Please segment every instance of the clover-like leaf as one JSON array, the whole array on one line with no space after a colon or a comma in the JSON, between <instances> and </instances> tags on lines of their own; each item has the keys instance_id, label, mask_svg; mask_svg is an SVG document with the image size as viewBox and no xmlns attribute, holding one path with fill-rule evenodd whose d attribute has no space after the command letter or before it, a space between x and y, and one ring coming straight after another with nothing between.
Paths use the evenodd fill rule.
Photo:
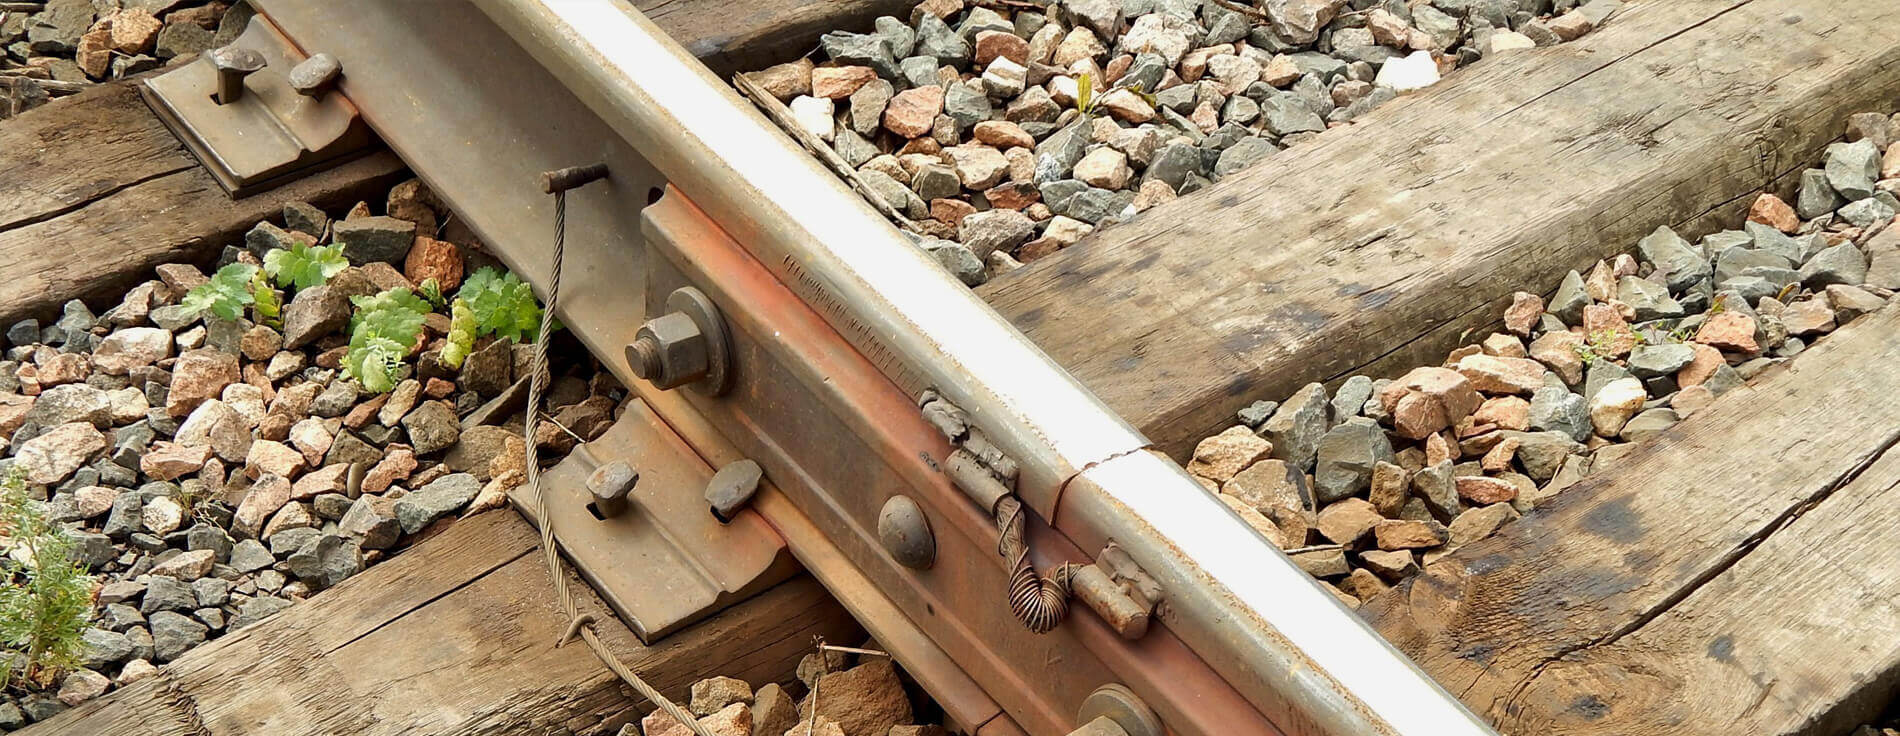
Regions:
<instances>
[{"instance_id":1,"label":"clover-like leaf","mask_svg":"<svg viewBox=\"0 0 1900 736\"><path fill-rule=\"evenodd\" d=\"M279 286L287 287L292 286L300 290L325 283L329 279L349 266L347 260L342 254L341 245L319 246L298 242L288 249L274 249L266 253L263 260L265 272L272 277Z\"/></svg>"},{"instance_id":2,"label":"clover-like leaf","mask_svg":"<svg viewBox=\"0 0 1900 736\"><path fill-rule=\"evenodd\" d=\"M190 290L181 302L182 306L192 309L201 314L227 321L234 321L242 317L244 308L254 303L255 297L251 289L251 281L257 267L242 263L233 263L222 268L206 282Z\"/></svg>"},{"instance_id":3,"label":"clover-like leaf","mask_svg":"<svg viewBox=\"0 0 1900 736\"><path fill-rule=\"evenodd\" d=\"M458 293L457 298L467 303L475 324L477 335L492 335L509 339L517 343L531 342L536 333L542 314L542 308L529 285L513 273L500 272L492 268L482 268L468 278Z\"/></svg>"}]
</instances>

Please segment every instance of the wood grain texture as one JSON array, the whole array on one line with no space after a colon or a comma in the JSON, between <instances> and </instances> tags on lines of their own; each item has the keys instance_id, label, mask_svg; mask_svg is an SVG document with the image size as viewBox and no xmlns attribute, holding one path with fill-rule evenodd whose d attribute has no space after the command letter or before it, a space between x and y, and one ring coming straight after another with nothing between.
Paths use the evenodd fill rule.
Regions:
<instances>
[{"instance_id":1,"label":"wood grain texture","mask_svg":"<svg viewBox=\"0 0 1900 736\"><path fill-rule=\"evenodd\" d=\"M98 311L115 305L118 294L152 275L151 268L169 262L208 263L261 219L279 219L284 202L301 200L336 210L364 198L378 198L404 174L404 164L386 152L372 154L253 197L231 201L141 101L132 81L106 84L28 112L0 127L0 168L9 171L0 186L0 294L0 323L55 314L64 301L78 297Z\"/></svg>"},{"instance_id":2,"label":"wood grain texture","mask_svg":"<svg viewBox=\"0 0 1900 736\"><path fill-rule=\"evenodd\" d=\"M26 736L136 734L191 736L301 736L607 734L651 709L579 644L553 648L566 623L555 602L533 528L509 511L487 513L454 525L446 532L260 624L193 650L155 676L20 732ZM816 635L853 642L862 632L814 580L801 576L648 648L621 625L608 623L597 629L628 665L675 699L684 699L691 682L720 673L759 684L787 678ZM584 611L615 621L589 588L571 575L569 583Z\"/></svg>"},{"instance_id":3,"label":"wood grain texture","mask_svg":"<svg viewBox=\"0 0 1900 736\"><path fill-rule=\"evenodd\" d=\"M874 17L890 14L906 21L917 0L750 0L741 4L724 0L635 0L635 5L722 78L793 59L815 51L819 34L835 30L859 32L871 30Z\"/></svg>"},{"instance_id":4,"label":"wood grain texture","mask_svg":"<svg viewBox=\"0 0 1900 736\"><path fill-rule=\"evenodd\" d=\"M979 292L1039 346L1169 453L1181 458L1198 439L1232 423L1235 410L1256 399L1281 399L1305 383L1364 373L1381 376L1438 360L1464 337L1494 322L1514 289L1554 288L1563 272L1626 249L1659 224L1682 225L1692 231L1728 224L1762 186L1811 165L1851 113L1889 109L1900 78L1900 3L1821 0L1671 0L1631 3L1603 28L1579 41L1483 61L1426 92L1410 95L1195 194L1166 204L987 284Z\"/></svg>"},{"instance_id":5,"label":"wood grain texture","mask_svg":"<svg viewBox=\"0 0 1900 736\"><path fill-rule=\"evenodd\" d=\"M7 176L0 179L0 232L51 218L128 187L191 168L196 163L182 152L168 130L152 115L131 84L112 84L91 88L83 94L31 111L0 127L0 150L8 158Z\"/></svg>"},{"instance_id":6,"label":"wood grain texture","mask_svg":"<svg viewBox=\"0 0 1900 736\"><path fill-rule=\"evenodd\" d=\"M1585 479L1493 537L1463 548L1363 606L1361 615L1451 692L1509 734L1839 734L1877 714L1893 696L1900 673L1900 570L1892 561L1900 542L1900 523L1891 512L1900 501L1900 405L1875 398L1900 392L1900 307L1890 307L1836 332L1790 363L1639 446L1610 470Z\"/></svg>"}]
</instances>

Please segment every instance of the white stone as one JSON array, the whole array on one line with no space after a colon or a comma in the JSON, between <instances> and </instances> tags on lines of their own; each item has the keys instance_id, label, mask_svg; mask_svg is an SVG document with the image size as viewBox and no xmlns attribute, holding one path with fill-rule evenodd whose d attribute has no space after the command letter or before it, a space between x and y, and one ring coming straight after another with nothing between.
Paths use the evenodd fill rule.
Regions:
<instances>
[{"instance_id":1,"label":"white stone","mask_svg":"<svg viewBox=\"0 0 1900 736\"><path fill-rule=\"evenodd\" d=\"M162 496L146 500L143 507L142 521L146 529L161 537L182 527L185 515L183 507L175 500L169 497Z\"/></svg>"},{"instance_id":2,"label":"white stone","mask_svg":"<svg viewBox=\"0 0 1900 736\"><path fill-rule=\"evenodd\" d=\"M255 428L261 423L267 410L263 389L257 386L245 383L234 383L226 386L221 395L221 400L241 417L248 427Z\"/></svg>"},{"instance_id":3,"label":"white stone","mask_svg":"<svg viewBox=\"0 0 1900 736\"><path fill-rule=\"evenodd\" d=\"M1590 401L1589 412L1595 433L1604 437L1616 437L1623 427L1642 407L1647 398L1647 394L1641 381L1633 377L1625 377L1606 383Z\"/></svg>"},{"instance_id":4,"label":"white stone","mask_svg":"<svg viewBox=\"0 0 1900 736\"><path fill-rule=\"evenodd\" d=\"M1262 66L1250 58L1231 55L1214 56L1208 60L1208 70L1228 95L1240 94L1250 85L1261 79Z\"/></svg>"},{"instance_id":5,"label":"white stone","mask_svg":"<svg viewBox=\"0 0 1900 736\"><path fill-rule=\"evenodd\" d=\"M106 438L89 423L76 422L57 426L20 445L15 457L15 466L25 472L27 481L31 483L49 485L61 482L89 460L92 454L106 448Z\"/></svg>"},{"instance_id":6,"label":"white stone","mask_svg":"<svg viewBox=\"0 0 1900 736\"><path fill-rule=\"evenodd\" d=\"M1079 82L1076 78L1064 75L1059 75L1051 78L1046 86L1051 99L1059 105L1072 106L1076 104L1079 93Z\"/></svg>"},{"instance_id":7,"label":"white stone","mask_svg":"<svg viewBox=\"0 0 1900 736\"><path fill-rule=\"evenodd\" d=\"M1535 48L1535 42L1527 36L1513 31L1499 30L1493 32L1486 40L1483 55L1488 56L1513 51Z\"/></svg>"},{"instance_id":8,"label":"white stone","mask_svg":"<svg viewBox=\"0 0 1900 736\"><path fill-rule=\"evenodd\" d=\"M998 56L987 68L982 75L982 81L986 94L992 98L1003 99L1013 98L1025 90L1027 68L1005 57Z\"/></svg>"},{"instance_id":9,"label":"white stone","mask_svg":"<svg viewBox=\"0 0 1900 736\"><path fill-rule=\"evenodd\" d=\"M113 375L126 375L131 369L152 364L157 361L171 356L174 343L173 334L163 329L144 327L133 327L120 330L107 336L93 353L93 364L102 372Z\"/></svg>"},{"instance_id":10,"label":"white stone","mask_svg":"<svg viewBox=\"0 0 1900 736\"><path fill-rule=\"evenodd\" d=\"M1187 21L1168 13L1154 13L1138 18L1120 40L1120 50L1130 54L1153 53L1161 55L1169 67L1177 66L1190 47Z\"/></svg>"},{"instance_id":11,"label":"white stone","mask_svg":"<svg viewBox=\"0 0 1900 736\"><path fill-rule=\"evenodd\" d=\"M134 387L108 392L107 396L110 402L112 420L115 425L123 426L137 421L145 417L150 407L144 392Z\"/></svg>"},{"instance_id":12,"label":"white stone","mask_svg":"<svg viewBox=\"0 0 1900 736\"><path fill-rule=\"evenodd\" d=\"M956 175L963 186L973 190L987 189L1000 183L1009 170L1009 162L1002 153L991 147L978 144L948 147L943 151L951 158Z\"/></svg>"},{"instance_id":13,"label":"white stone","mask_svg":"<svg viewBox=\"0 0 1900 736\"><path fill-rule=\"evenodd\" d=\"M801 128L825 141L833 140L835 129L834 102L829 99L802 95L793 99L789 106L793 119Z\"/></svg>"},{"instance_id":14,"label":"white stone","mask_svg":"<svg viewBox=\"0 0 1900 736\"><path fill-rule=\"evenodd\" d=\"M1090 185L1111 190L1119 190L1126 187L1132 174L1126 155L1109 146L1102 146L1084 156L1074 167L1074 177Z\"/></svg>"},{"instance_id":15,"label":"white stone","mask_svg":"<svg viewBox=\"0 0 1900 736\"><path fill-rule=\"evenodd\" d=\"M1431 52L1420 50L1400 59L1396 59L1386 62L1381 68L1375 79L1375 84L1389 87L1398 92L1404 92L1426 88L1438 82L1441 77L1437 64Z\"/></svg>"},{"instance_id":16,"label":"white stone","mask_svg":"<svg viewBox=\"0 0 1900 736\"><path fill-rule=\"evenodd\" d=\"M1066 246L1074 244L1095 228L1086 222L1059 215L1052 218L1047 224L1043 233L1043 238Z\"/></svg>"}]
</instances>

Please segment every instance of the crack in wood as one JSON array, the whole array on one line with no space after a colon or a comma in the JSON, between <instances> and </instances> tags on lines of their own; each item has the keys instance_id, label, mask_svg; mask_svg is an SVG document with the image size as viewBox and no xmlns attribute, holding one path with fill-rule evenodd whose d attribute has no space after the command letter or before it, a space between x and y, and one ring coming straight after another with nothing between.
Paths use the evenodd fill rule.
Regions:
<instances>
[{"instance_id":1,"label":"crack in wood","mask_svg":"<svg viewBox=\"0 0 1900 736\"><path fill-rule=\"evenodd\" d=\"M181 728L186 736L215 736L205 725L195 698L183 689L169 668L158 669L158 676L165 680L160 692L165 700L165 704L173 711Z\"/></svg>"}]
</instances>

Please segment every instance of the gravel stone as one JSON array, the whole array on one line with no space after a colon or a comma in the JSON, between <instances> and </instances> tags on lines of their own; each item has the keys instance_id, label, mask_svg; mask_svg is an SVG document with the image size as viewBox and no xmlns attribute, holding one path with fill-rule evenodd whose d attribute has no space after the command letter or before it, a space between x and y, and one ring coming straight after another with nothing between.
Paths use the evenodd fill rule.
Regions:
<instances>
[{"instance_id":1,"label":"gravel stone","mask_svg":"<svg viewBox=\"0 0 1900 736\"><path fill-rule=\"evenodd\" d=\"M235 632L266 619L291 606L291 601L271 596L260 595L252 598L239 606L237 614L227 622L227 632Z\"/></svg>"},{"instance_id":2,"label":"gravel stone","mask_svg":"<svg viewBox=\"0 0 1900 736\"><path fill-rule=\"evenodd\" d=\"M153 662L170 662L206 640L209 629L201 623L182 614L171 611L161 611L151 615L150 621L154 647Z\"/></svg>"},{"instance_id":3,"label":"gravel stone","mask_svg":"<svg viewBox=\"0 0 1900 736\"><path fill-rule=\"evenodd\" d=\"M1635 377L1645 379L1674 374L1691 363L1695 357L1695 352L1689 345L1677 343L1654 345L1644 345L1634 348L1628 360L1628 369Z\"/></svg>"},{"instance_id":4,"label":"gravel stone","mask_svg":"<svg viewBox=\"0 0 1900 736\"><path fill-rule=\"evenodd\" d=\"M434 521L454 513L474 499L483 486L475 476L464 473L456 473L441 478L397 500L394 510L403 532L407 534L413 534Z\"/></svg>"},{"instance_id":5,"label":"gravel stone","mask_svg":"<svg viewBox=\"0 0 1900 736\"><path fill-rule=\"evenodd\" d=\"M1325 388L1321 384L1313 383L1302 388L1284 402L1260 429L1260 434L1273 444L1273 457L1283 460L1302 471L1313 468L1321 439L1332 426L1331 409Z\"/></svg>"},{"instance_id":6,"label":"gravel stone","mask_svg":"<svg viewBox=\"0 0 1900 736\"><path fill-rule=\"evenodd\" d=\"M303 545L301 549L285 558L286 569L311 586L312 590L321 590L339 584L345 579L361 571L365 565L363 553L355 541L342 535L322 535Z\"/></svg>"},{"instance_id":7,"label":"gravel stone","mask_svg":"<svg viewBox=\"0 0 1900 736\"><path fill-rule=\"evenodd\" d=\"M1391 462L1394 457L1392 447L1384 432L1376 423L1364 418L1354 418L1332 429L1318 443L1314 473L1315 491L1319 503L1330 503L1368 489L1374 467L1378 462Z\"/></svg>"},{"instance_id":8,"label":"gravel stone","mask_svg":"<svg viewBox=\"0 0 1900 736\"><path fill-rule=\"evenodd\" d=\"M233 545L229 560L230 566L242 574L267 568L276 563L275 558L264 544L255 539L243 539Z\"/></svg>"},{"instance_id":9,"label":"gravel stone","mask_svg":"<svg viewBox=\"0 0 1900 736\"><path fill-rule=\"evenodd\" d=\"M1856 286L1864 282L1868 273L1867 260L1860 250L1851 243L1846 242L1821 250L1800 268L1800 282L1811 289L1823 289L1830 285Z\"/></svg>"},{"instance_id":10,"label":"gravel stone","mask_svg":"<svg viewBox=\"0 0 1900 736\"><path fill-rule=\"evenodd\" d=\"M449 448L460 437L460 424L453 409L443 402L431 401L423 403L401 420L416 454L425 455Z\"/></svg>"},{"instance_id":11,"label":"gravel stone","mask_svg":"<svg viewBox=\"0 0 1900 736\"><path fill-rule=\"evenodd\" d=\"M189 585L173 577L162 575L151 575L145 581L147 587L139 611L148 616L160 611L187 611L197 608L196 595Z\"/></svg>"},{"instance_id":12,"label":"gravel stone","mask_svg":"<svg viewBox=\"0 0 1900 736\"><path fill-rule=\"evenodd\" d=\"M1027 241L1034 235L1035 223L1026 215L1018 211L999 209L965 216L959 226L959 237L978 259L986 258L990 252L999 250L1008 251Z\"/></svg>"},{"instance_id":13,"label":"gravel stone","mask_svg":"<svg viewBox=\"0 0 1900 736\"><path fill-rule=\"evenodd\" d=\"M1839 143L1828 146L1824 168L1825 179L1835 192L1850 202L1866 199L1874 195L1874 185L1880 173L1881 152L1870 139L1851 143Z\"/></svg>"},{"instance_id":14,"label":"gravel stone","mask_svg":"<svg viewBox=\"0 0 1900 736\"><path fill-rule=\"evenodd\" d=\"M343 253L352 265L360 266L376 262L401 265L415 241L417 223L389 216L372 216L338 221L332 225L333 242L342 246ZM295 347L300 344L287 339L286 346Z\"/></svg>"}]
</instances>

